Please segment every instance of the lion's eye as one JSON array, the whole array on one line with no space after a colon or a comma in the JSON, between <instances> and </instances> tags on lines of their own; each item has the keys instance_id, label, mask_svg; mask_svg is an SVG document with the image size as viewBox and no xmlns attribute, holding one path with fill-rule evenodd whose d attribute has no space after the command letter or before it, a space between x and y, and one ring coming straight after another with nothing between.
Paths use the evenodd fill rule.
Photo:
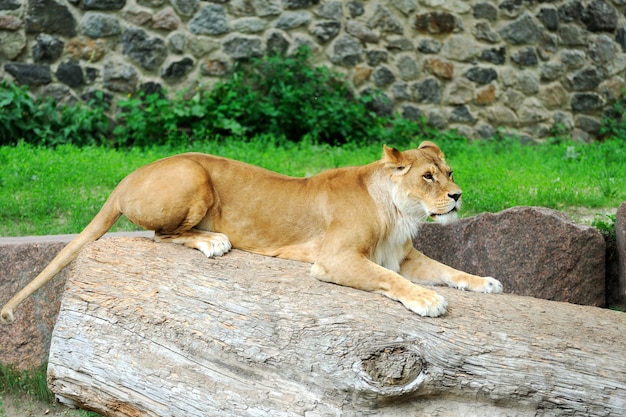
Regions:
<instances>
[{"instance_id":1,"label":"lion's eye","mask_svg":"<svg viewBox=\"0 0 626 417\"><path fill-rule=\"evenodd\" d=\"M450 179L451 178L453 177L453 171L450 171L448 175Z\"/></svg>"},{"instance_id":2,"label":"lion's eye","mask_svg":"<svg viewBox=\"0 0 626 417\"><path fill-rule=\"evenodd\" d=\"M425 180L432 181L434 178L432 174L431 173L427 173L423 175L423 177Z\"/></svg>"}]
</instances>

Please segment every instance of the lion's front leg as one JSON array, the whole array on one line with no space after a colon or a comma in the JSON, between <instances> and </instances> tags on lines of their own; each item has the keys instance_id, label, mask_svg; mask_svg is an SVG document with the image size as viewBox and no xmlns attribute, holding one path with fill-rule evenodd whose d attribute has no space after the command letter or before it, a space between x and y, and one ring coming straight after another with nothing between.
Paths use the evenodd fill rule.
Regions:
<instances>
[{"instance_id":1,"label":"lion's front leg","mask_svg":"<svg viewBox=\"0 0 626 417\"><path fill-rule=\"evenodd\" d=\"M407 308L413 312L422 316L436 317L446 313L447 301L436 292L413 283L396 273L372 262L364 256L356 254L338 254L326 259L320 259L313 265L311 272L314 277L320 280L371 292L380 293L394 300L399 301Z\"/></svg>"},{"instance_id":2,"label":"lion's front leg","mask_svg":"<svg viewBox=\"0 0 626 417\"><path fill-rule=\"evenodd\" d=\"M503 290L503 286L497 279L490 277L483 277L471 274L455 269L430 258L413 248L412 243L408 243L407 255L404 261L401 265L400 274L410 280L415 282L426 283L437 285L445 285L464 290L488 293L501 293Z\"/></svg>"}]
</instances>

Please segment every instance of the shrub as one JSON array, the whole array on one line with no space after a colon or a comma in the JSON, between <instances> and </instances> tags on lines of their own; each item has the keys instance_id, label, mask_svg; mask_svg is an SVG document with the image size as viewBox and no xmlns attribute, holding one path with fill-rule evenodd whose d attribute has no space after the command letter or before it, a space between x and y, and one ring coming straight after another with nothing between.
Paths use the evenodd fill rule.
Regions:
<instances>
[{"instance_id":1,"label":"shrub","mask_svg":"<svg viewBox=\"0 0 626 417\"><path fill-rule=\"evenodd\" d=\"M105 140L109 132L109 120L105 113L106 107L78 105L70 106L58 106L52 99L36 98L31 97L26 86L18 86L3 80L0 84L0 145L14 145L23 140L29 143L53 146L64 143L70 143L80 145L86 145L100 143Z\"/></svg>"}]
</instances>

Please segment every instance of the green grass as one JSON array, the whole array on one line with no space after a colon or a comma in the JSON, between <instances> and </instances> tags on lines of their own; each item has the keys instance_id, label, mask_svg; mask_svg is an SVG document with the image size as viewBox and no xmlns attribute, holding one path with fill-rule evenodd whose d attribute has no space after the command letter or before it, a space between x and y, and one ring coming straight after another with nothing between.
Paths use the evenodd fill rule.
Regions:
<instances>
[{"instance_id":1,"label":"green grass","mask_svg":"<svg viewBox=\"0 0 626 417\"><path fill-rule=\"evenodd\" d=\"M90 147L80 148L67 144L53 149L24 144L0 147L0 236L40 235L79 232L93 217L116 184L127 174L138 167L165 156L187 151L197 151L217 154L247 162L290 175L299 176L311 175L332 167L364 164L378 159L382 152L382 144L359 146L350 144L341 146L315 145L306 142L277 145L271 140L259 139L249 142L223 140L178 147L162 146L142 149L134 148L124 151L107 148ZM572 207L584 207L594 209L615 208L626 199L626 170L622 167L626 157L624 141L611 141L589 145L557 144L528 146L512 142L477 142L469 144L462 140L443 139L439 143L455 173L455 178L464 191L464 208L462 214L466 216L484 212L495 212L518 205L536 205L562 210ZM135 226L122 218L113 230L136 230Z\"/></svg>"}]
</instances>

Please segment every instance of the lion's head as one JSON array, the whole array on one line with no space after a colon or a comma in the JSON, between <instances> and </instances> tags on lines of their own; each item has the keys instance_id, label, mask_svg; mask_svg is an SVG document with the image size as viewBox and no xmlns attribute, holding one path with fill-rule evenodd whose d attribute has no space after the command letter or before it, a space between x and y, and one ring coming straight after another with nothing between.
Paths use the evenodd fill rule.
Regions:
<instances>
[{"instance_id":1,"label":"lion's head","mask_svg":"<svg viewBox=\"0 0 626 417\"><path fill-rule=\"evenodd\" d=\"M462 192L459 186L454 182L451 169L445 162L443 152L432 142L424 141L418 148L402 152L394 148L384 146L383 162L391 178L397 185L397 191L394 196L394 202L400 211L412 216L424 217L428 216L439 222L445 223L456 219L457 211L461 205L461 198Z\"/></svg>"}]
</instances>

